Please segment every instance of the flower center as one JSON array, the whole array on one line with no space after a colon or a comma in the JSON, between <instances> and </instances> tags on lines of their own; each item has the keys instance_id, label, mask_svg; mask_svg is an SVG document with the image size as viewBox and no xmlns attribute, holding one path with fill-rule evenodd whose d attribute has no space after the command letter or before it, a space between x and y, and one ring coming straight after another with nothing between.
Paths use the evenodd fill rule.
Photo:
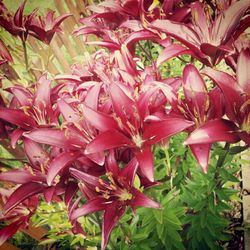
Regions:
<instances>
[{"instance_id":1,"label":"flower center","mask_svg":"<svg viewBox=\"0 0 250 250\"><path fill-rule=\"evenodd\" d=\"M140 148L141 148L144 141L139 134L135 134L137 135L132 136L132 139L136 146Z\"/></svg>"},{"instance_id":2,"label":"flower center","mask_svg":"<svg viewBox=\"0 0 250 250\"><path fill-rule=\"evenodd\" d=\"M244 131L249 134L250 134L250 112L245 118L243 122L241 127L242 131Z\"/></svg>"},{"instance_id":3,"label":"flower center","mask_svg":"<svg viewBox=\"0 0 250 250\"><path fill-rule=\"evenodd\" d=\"M119 200L121 201L125 201L130 200L134 197L133 196L132 194L127 191L129 190L123 189L119 195Z\"/></svg>"}]
</instances>

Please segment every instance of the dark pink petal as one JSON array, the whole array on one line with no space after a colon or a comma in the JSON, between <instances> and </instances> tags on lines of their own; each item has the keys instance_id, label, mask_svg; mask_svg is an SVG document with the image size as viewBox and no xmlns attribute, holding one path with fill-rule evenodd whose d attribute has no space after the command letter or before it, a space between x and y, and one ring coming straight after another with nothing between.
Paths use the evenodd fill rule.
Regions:
<instances>
[{"instance_id":1,"label":"dark pink petal","mask_svg":"<svg viewBox=\"0 0 250 250\"><path fill-rule=\"evenodd\" d=\"M22 128L26 130L29 130L36 125L34 120L29 116L24 113L23 111L14 109L4 108L0 108L0 118L8 122L21 127Z\"/></svg>"},{"instance_id":2,"label":"dark pink petal","mask_svg":"<svg viewBox=\"0 0 250 250\"><path fill-rule=\"evenodd\" d=\"M209 121L199 128L193 131L186 140L184 144L188 145L193 144L207 144L216 142L223 141L230 143L234 143L240 140L236 133L237 129L235 125L230 121L221 119L217 119L215 120L211 120Z\"/></svg>"},{"instance_id":3,"label":"dark pink petal","mask_svg":"<svg viewBox=\"0 0 250 250\"><path fill-rule=\"evenodd\" d=\"M129 187L133 186L134 182L135 175L137 171L138 165L138 163L136 159L134 158L120 171L119 176L123 178L120 179L122 179L124 178L126 185Z\"/></svg>"},{"instance_id":4,"label":"dark pink petal","mask_svg":"<svg viewBox=\"0 0 250 250\"><path fill-rule=\"evenodd\" d=\"M193 144L195 145L190 145L190 148L193 154L204 172L207 173L208 169L209 153L211 148L211 144Z\"/></svg>"},{"instance_id":5,"label":"dark pink petal","mask_svg":"<svg viewBox=\"0 0 250 250\"><path fill-rule=\"evenodd\" d=\"M199 37L195 31L186 25L175 22L168 20L156 20L151 24L152 28L155 28L160 30L172 36L180 41L194 52L199 55L200 53L200 48L199 50L200 45L200 41Z\"/></svg>"},{"instance_id":6,"label":"dark pink petal","mask_svg":"<svg viewBox=\"0 0 250 250\"><path fill-rule=\"evenodd\" d=\"M99 95L101 88L102 84L96 84L90 88L87 93L87 95L85 99L85 102L87 106L94 110L97 110L98 106L98 101Z\"/></svg>"},{"instance_id":7,"label":"dark pink petal","mask_svg":"<svg viewBox=\"0 0 250 250\"><path fill-rule=\"evenodd\" d=\"M94 45L104 47L113 51L114 50L118 50L120 49L120 45L116 43L107 41L89 41L91 42L86 42L86 44L90 45Z\"/></svg>"},{"instance_id":8,"label":"dark pink petal","mask_svg":"<svg viewBox=\"0 0 250 250\"><path fill-rule=\"evenodd\" d=\"M116 84L112 84L110 87L110 93L112 101L112 105L115 113L116 113L119 118L121 118L124 123L128 120L128 117L132 116L136 109L135 104L135 102L130 98L129 98L127 94L126 95L122 89Z\"/></svg>"},{"instance_id":9,"label":"dark pink petal","mask_svg":"<svg viewBox=\"0 0 250 250\"><path fill-rule=\"evenodd\" d=\"M107 131L102 133L96 136L94 140L89 143L86 147L85 152L87 154L94 153L102 151L109 149L115 148L123 146L131 146L133 145L129 138L124 135L116 130L109 130Z\"/></svg>"},{"instance_id":10,"label":"dark pink petal","mask_svg":"<svg viewBox=\"0 0 250 250\"><path fill-rule=\"evenodd\" d=\"M71 14L66 14L62 15L58 17L53 21L52 28L53 31L57 31L56 30L65 19L73 15Z\"/></svg>"},{"instance_id":11,"label":"dark pink petal","mask_svg":"<svg viewBox=\"0 0 250 250\"><path fill-rule=\"evenodd\" d=\"M225 100L226 113L231 120L235 122L236 118L235 110L239 110L241 105L241 98L239 86L237 84L236 80L230 75L224 72L215 70L207 67L201 72L211 78L219 87L223 93Z\"/></svg>"},{"instance_id":12,"label":"dark pink petal","mask_svg":"<svg viewBox=\"0 0 250 250\"><path fill-rule=\"evenodd\" d=\"M244 49L246 50L242 50L238 58L237 63L237 80L239 85L246 94L250 96L250 75L249 71L250 67L250 49Z\"/></svg>"},{"instance_id":13,"label":"dark pink petal","mask_svg":"<svg viewBox=\"0 0 250 250\"><path fill-rule=\"evenodd\" d=\"M50 95L50 88L51 80L48 79L48 77L47 73L45 73L39 78L38 83L38 85L37 90L35 94L34 104L35 106L40 108L41 109L47 108L51 108Z\"/></svg>"},{"instance_id":14,"label":"dark pink petal","mask_svg":"<svg viewBox=\"0 0 250 250\"><path fill-rule=\"evenodd\" d=\"M99 186L99 179L96 177L88 174L82 171L76 170L78 169L70 168L70 173L76 178L85 183L94 187L97 186Z\"/></svg>"},{"instance_id":15,"label":"dark pink petal","mask_svg":"<svg viewBox=\"0 0 250 250\"><path fill-rule=\"evenodd\" d=\"M73 211L70 216L70 220L73 221L82 216L102 210L104 210L107 205L107 201L105 198L99 197L97 197L90 200L85 204L81 207Z\"/></svg>"},{"instance_id":16,"label":"dark pink petal","mask_svg":"<svg viewBox=\"0 0 250 250\"><path fill-rule=\"evenodd\" d=\"M2 181L6 181L18 184L23 184L31 182L44 182L45 180L45 176L39 173L33 174L25 170L11 170L9 171L0 173L0 180Z\"/></svg>"},{"instance_id":17,"label":"dark pink petal","mask_svg":"<svg viewBox=\"0 0 250 250\"><path fill-rule=\"evenodd\" d=\"M56 102L58 103L58 107L65 120L68 122L76 122L80 120L80 116L77 113L65 100L61 99L60 99Z\"/></svg>"},{"instance_id":18,"label":"dark pink petal","mask_svg":"<svg viewBox=\"0 0 250 250\"><path fill-rule=\"evenodd\" d=\"M240 20L244 13L249 7L249 1L247 0L242 0L234 3L230 5L230 7L223 11L217 18L213 26L211 34L211 37L220 40L225 43L232 37L232 35L235 31L240 22Z\"/></svg>"},{"instance_id":19,"label":"dark pink petal","mask_svg":"<svg viewBox=\"0 0 250 250\"><path fill-rule=\"evenodd\" d=\"M196 68L196 67L191 64L185 66L183 73L183 79L184 85L183 85L185 97L185 101L188 105L189 109L191 110L193 114L203 120L204 117L209 107L209 99L207 89L204 81Z\"/></svg>"},{"instance_id":20,"label":"dark pink petal","mask_svg":"<svg viewBox=\"0 0 250 250\"><path fill-rule=\"evenodd\" d=\"M85 117L90 123L91 124L100 131L104 131L118 128L118 126L114 119L111 117L105 114L94 110L83 104L82 105L82 110Z\"/></svg>"},{"instance_id":21,"label":"dark pink petal","mask_svg":"<svg viewBox=\"0 0 250 250\"><path fill-rule=\"evenodd\" d=\"M119 175L119 167L117 161L115 157L115 152L113 149L109 151L109 156L108 154L106 165L105 163L106 172L111 172L115 177Z\"/></svg>"},{"instance_id":22,"label":"dark pink petal","mask_svg":"<svg viewBox=\"0 0 250 250\"><path fill-rule=\"evenodd\" d=\"M55 157L50 163L47 175L47 182L49 186L51 185L54 179L60 171L66 167L72 162L79 157L80 153L81 152L63 152Z\"/></svg>"},{"instance_id":23,"label":"dark pink petal","mask_svg":"<svg viewBox=\"0 0 250 250\"><path fill-rule=\"evenodd\" d=\"M29 106L31 105L31 101L33 97L32 97L31 93L27 90L20 86L16 86L9 88L10 91L15 97L18 101L21 106Z\"/></svg>"},{"instance_id":24,"label":"dark pink petal","mask_svg":"<svg viewBox=\"0 0 250 250\"><path fill-rule=\"evenodd\" d=\"M13 60L11 55L8 50L8 49L5 45L1 39L0 40L0 55L3 59L8 61L9 62L13 63Z\"/></svg>"},{"instance_id":25,"label":"dark pink petal","mask_svg":"<svg viewBox=\"0 0 250 250\"><path fill-rule=\"evenodd\" d=\"M51 202L55 193L55 191L56 187L54 186L50 186L52 187L48 187L44 190L43 194L44 192L44 197L46 202L49 203Z\"/></svg>"},{"instance_id":26,"label":"dark pink petal","mask_svg":"<svg viewBox=\"0 0 250 250\"><path fill-rule=\"evenodd\" d=\"M58 129L42 128L38 129L35 129L30 132L27 132L23 134L25 137L30 139L36 142L47 144L53 146L70 149L78 149L85 146L84 142L81 139L80 135L71 134L71 132L67 130L68 131Z\"/></svg>"},{"instance_id":27,"label":"dark pink petal","mask_svg":"<svg viewBox=\"0 0 250 250\"><path fill-rule=\"evenodd\" d=\"M24 131L22 129L18 128L16 129L11 133L10 138L10 143L12 148L15 148L18 141L22 135Z\"/></svg>"},{"instance_id":28,"label":"dark pink petal","mask_svg":"<svg viewBox=\"0 0 250 250\"><path fill-rule=\"evenodd\" d=\"M157 122L153 122L145 125L145 131L144 129L143 139L147 141L145 142L151 145L156 143L162 140L180 132L194 125L195 124L191 121L186 120L181 118L177 118L173 117L174 118L168 118L162 121Z\"/></svg>"},{"instance_id":29,"label":"dark pink petal","mask_svg":"<svg viewBox=\"0 0 250 250\"><path fill-rule=\"evenodd\" d=\"M199 2L194 2L191 6L192 20L195 27L196 28L198 33L202 33L203 36L205 41L209 41L210 39L210 33L208 25L209 24L209 20L205 12L205 7L203 3Z\"/></svg>"},{"instance_id":30,"label":"dark pink petal","mask_svg":"<svg viewBox=\"0 0 250 250\"><path fill-rule=\"evenodd\" d=\"M80 77L75 75L64 74L60 74L60 75L55 76L54 80L64 80L68 81L67 80L78 83L81 83L82 81Z\"/></svg>"},{"instance_id":31,"label":"dark pink petal","mask_svg":"<svg viewBox=\"0 0 250 250\"><path fill-rule=\"evenodd\" d=\"M44 188L44 185L40 183L32 182L28 182L30 183L23 184L19 187L12 193L4 207L5 213L7 213L11 210L16 206L22 202L26 199L32 196L42 192Z\"/></svg>"},{"instance_id":32,"label":"dark pink petal","mask_svg":"<svg viewBox=\"0 0 250 250\"><path fill-rule=\"evenodd\" d=\"M172 44L168 46L162 51L157 59L157 60L156 64L158 68L163 62L164 62L174 57L179 56L185 54L194 55L192 51L189 49L180 45L176 44Z\"/></svg>"},{"instance_id":33,"label":"dark pink petal","mask_svg":"<svg viewBox=\"0 0 250 250\"><path fill-rule=\"evenodd\" d=\"M151 149L151 146L148 146L144 148L136 153L136 159L138 160L139 164L139 168L141 172L146 178L152 182L154 181L154 168L153 157Z\"/></svg>"},{"instance_id":34,"label":"dark pink petal","mask_svg":"<svg viewBox=\"0 0 250 250\"><path fill-rule=\"evenodd\" d=\"M78 189L78 184L76 182L70 181L67 185L65 192L64 199L66 206L70 206L69 205L72 200Z\"/></svg>"},{"instance_id":35,"label":"dark pink petal","mask_svg":"<svg viewBox=\"0 0 250 250\"><path fill-rule=\"evenodd\" d=\"M225 103L223 94L221 90L217 85L216 87L209 91L210 107L208 111L207 118L208 120L223 117L223 116L225 113Z\"/></svg>"},{"instance_id":36,"label":"dark pink petal","mask_svg":"<svg viewBox=\"0 0 250 250\"><path fill-rule=\"evenodd\" d=\"M159 36L150 31L146 30L142 30L140 31L132 32L124 42L124 44L126 44L128 48L132 48L130 47L134 45L139 41L144 40L154 40L160 37L157 37Z\"/></svg>"},{"instance_id":37,"label":"dark pink petal","mask_svg":"<svg viewBox=\"0 0 250 250\"><path fill-rule=\"evenodd\" d=\"M50 159L46 151L44 151L42 147L37 143L27 138L24 138L24 146L25 152L33 168L41 171L41 168L45 168L46 169Z\"/></svg>"},{"instance_id":38,"label":"dark pink petal","mask_svg":"<svg viewBox=\"0 0 250 250\"><path fill-rule=\"evenodd\" d=\"M24 0L22 4L20 5L15 14L13 19L14 23L17 27L22 27L23 25L23 13L26 2L26 0Z\"/></svg>"},{"instance_id":39,"label":"dark pink petal","mask_svg":"<svg viewBox=\"0 0 250 250\"><path fill-rule=\"evenodd\" d=\"M104 214L102 228L102 235L101 250L103 250L105 249L109 239L111 232L119 220L123 215L125 212L125 208L127 207L121 206L120 206L118 202L114 202L106 207Z\"/></svg>"},{"instance_id":40,"label":"dark pink petal","mask_svg":"<svg viewBox=\"0 0 250 250\"><path fill-rule=\"evenodd\" d=\"M105 156L104 152L95 152L97 153L86 154L86 158L87 157L91 160L97 164L101 166L103 166L105 161Z\"/></svg>"},{"instance_id":41,"label":"dark pink petal","mask_svg":"<svg viewBox=\"0 0 250 250\"><path fill-rule=\"evenodd\" d=\"M138 206L152 208L161 208L161 205L158 203L149 198L138 190L136 189L133 190L134 197L131 203L131 206L134 208Z\"/></svg>"},{"instance_id":42,"label":"dark pink petal","mask_svg":"<svg viewBox=\"0 0 250 250\"><path fill-rule=\"evenodd\" d=\"M23 225L27 218L27 216L22 216L16 221L6 226L0 230L0 246L12 236L17 232L19 228Z\"/></svg>"}]
</instances>

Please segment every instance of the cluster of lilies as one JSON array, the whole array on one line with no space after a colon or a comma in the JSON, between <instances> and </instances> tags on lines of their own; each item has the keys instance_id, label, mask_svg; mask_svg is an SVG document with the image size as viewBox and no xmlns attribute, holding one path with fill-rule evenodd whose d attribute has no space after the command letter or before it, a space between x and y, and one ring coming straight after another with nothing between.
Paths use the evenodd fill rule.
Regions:
<instances>
[{"instance_id":1,"label":"cluster of lilies","mask_svg":"<svg viewBox=\"0 0 250 250\"><path fill-rule=\"evenodd\" d=\"M214 142L236 143L242 140L246 145L250 145L250 75L247 71L250 67L250 43L246 31L250 24L250 4L248 0L234 1L224 0L220 1L142 0L107 0L89 7L93 15L81 19L82 26L73 33L78 36L83 36L85 43L104 47L90 56L84 58L84 63L73 64L69 73L57 75L51 80L46 72L28 88L15 84L6 90L9 94L9 102L0 99L0 133L2 140L7 140L12 148L22 148L26 159L22 168L0 173L0 180L15 184L13 191L1 188L0 193L5 208L0 220L11 222L0 231L0 243L4 242L20 228L28 225L30 218L35 212L40 200L65 202L74 233L85 233L77 218L103 210L102 237L101 249L105 249L112 230L129 207L135 212L136 207L161 208L160 204L143 194L142 190L159 184L154 177L154 157L152 151L154 145L167 143L172 136L181 132L187 132L187 138L183 143L190 148L199 166L204 172L208 171L210 150ZM71 15L64 15L54 19L54 12L49 11L45 18L38 16L36 10L27 16L23 14L25 1L13 16L0 0L0 25L10 33L24 41L29 35L49 44L55 32L60 32L59 25ZM202 69L198 69L194 64L190 63L185 66L181 77L171 77L165 78L161 75L160 66L170 59L186 54L202 64ZM143 40L149 40L162 46L163 50L156 61L152 60L150 66L143 66L140 60L135 53L136 43ZM13 63L13 59L4 43L0 40L0 64ZM219 70L217 66L222 62L230 67L230 73ZM96 41L87 42L88 35L99 37ZM139 179L139 186L134 184L135 178Z\"/></svg>"}]
</instances>

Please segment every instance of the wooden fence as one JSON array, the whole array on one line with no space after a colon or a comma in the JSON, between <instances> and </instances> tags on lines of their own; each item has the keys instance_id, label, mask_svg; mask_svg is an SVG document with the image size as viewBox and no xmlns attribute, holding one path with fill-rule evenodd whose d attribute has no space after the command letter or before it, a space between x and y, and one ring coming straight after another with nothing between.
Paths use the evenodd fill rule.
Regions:
<instances>
[{"instance_id":1,"label":"wooden fence","mask_svg":"<svg viewBox=\"0 0 250 250\"><path fill-rule=\"evenodd\" d=\"M34 73L38 75L45 70L48 70L50 73L55 74L69 72L70 68L70 63L74 63L76 58L84 54L87 50L81 37L76 37L72 35L72 32L78 27L82 25L78 22L80 18L89 14L86 6L92 3L92 0L54 0L54 4L57 11L60 15L70 13L74 15L67 18L61 25L63 32L55 34L49 46L45 45L31 36L28 39L29 48L40 56L34 57L31 62Z\"/></svg>"}]
</instances>

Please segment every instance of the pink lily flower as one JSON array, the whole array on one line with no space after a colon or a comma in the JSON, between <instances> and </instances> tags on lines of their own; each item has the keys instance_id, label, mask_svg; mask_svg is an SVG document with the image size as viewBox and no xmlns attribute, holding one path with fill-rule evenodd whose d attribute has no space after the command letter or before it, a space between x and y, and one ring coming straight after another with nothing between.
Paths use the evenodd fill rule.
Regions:
<instances>
[{"instance_id":1,"label":"pink lily flower","mask_svg":"<svg viewBox=\"0 0 250 250\"><path fill-rule=\"evenodd\" d=\"M133 211L139 206L153 208L160 208L160 204L152 200L146 196L136 188L134 186L134 180L138 165L137 161L133 158L122 170L114 163L110 164L106 171L110 171L106 175L108 179L107 181L90 175L73 168L70 171L73 176L78 179L84 184L83 187L86 194L87 202L82 206L71 211L70 216L71 221L73 222L78 218L94 212L104 210L102 229L102 238L101 249L104 250L108 242L111 232L129 206Z\"/></svg>"},{"instance_id":2,"label":"pink lily flower","mask_svg":"<svg viewBox=\"0 0 250 250\"><path fill-rule=\"evenodd\" d=\"M148 110L150 97L154 94L154 91L150 91L137 101L129 97L119 85L115 84L110 84L110 95L114 114L110 116L106 114L92 109L86 105L83 105L83 113L86 118L94 127L101 132L86 146L85 153L94 153L114 148L125 147L132 148L139 163L139 168L143 176L147 177L150 181L154 181L153 174L153 158L151 150L151 146L159 142L164 139L182 131L193 125L193 122L180 118L166 118L162 120L156 119L158 121L152 122L146 122L145 119L149 115Z\"/></svg>"},{"instance_id":3,"label":"pink lily flower","mask_svg":"<svg viewBox=\"0 0 250 250\"><path fill-rule=\"evenodd\" d=\"M177 103L173 103L173 112L184 116L185 118L194 122L194 126L187 130L191 133L190 137L197 132L196 131L203 127L204 127L203 133L205 134L207 129L215 138L220 136L220 140L229 142L233 142L237 141L237 136L232 134L231 135L232 126L225 120L221 118L224 114L224 102L221 90L215 87L212 91L208 91L205 83L196 67L190 64L184 68L183 75L183 87L185 99ZM204 172L207 172L208 168L209 154L211 147L211 143L204 140L203 142L189 145L192 152ZM185 142L189 141L189 139Z\"/></svg>"},{"instance_id":4,"label":"pink lily flower","mask_svg":"<svg viewBox=\"0 0 250 250\"><path fill-rule=\"evenodd\" d=\"M57 119L57 115L55 111L52 106L54 96L59 91L62 85L60 85L53 89L50 88L51 81L48 79L47 74L43 74L38 81L35 95L25 88L21 86L15 86L10 88L9 90L14 96L12 100L11 107L9 108L0 107L0 118L9 123L18 126L10 135L12 147L15 147L17 141L22 135L24 131L28 131L33 129L37 127L48 127L52 125L56 125L58 123Z\"/></svg>"},{"instance_id":5,"label":"pink lily flower","mask_svg":"<svg viewBox=\"0 0 250 250\"><path fill-rule=\"evenodd\" d=\"M250 53L249 49L241 50L237 63L236 76L232 76L227 73L209 68L204 69L203 73L212 79L219 87L223 93L225 100L226 114L229 119L228 123L235 123L238 127L232 125L231 136L236 134L248 145L250 145L250 82L248 70L250 66ZM213 142L220 141L218 137L211 134L209 137L207 133L202 134L202 128L201 128L191 135L187 140L187 144L193 144L198 143L201 141Z\"/></svg>"},{"instance_id":6,"label":"pink lily flower","mask_svg":"<svg viewBox=\"0 0 250 250\"><path fill-rule=\"evenodd\" d=\"M194 2L191 6L193 18L193 25L187 25L182 23L178 23L170 20L155 20L149 28L155 28L175 38L192 50L195 55L195 57L205 64L211 66L218 64L226 54L233 50L232 45L233 40L231 39L234 35L246 10L250 7L248 0L242 0L234 3L229 7L218 15L212 20L211 16L206 14L204 9L205 5L199 2ZM242 33L244 30L240 29Z\"/></svg>"}]
</instances>

